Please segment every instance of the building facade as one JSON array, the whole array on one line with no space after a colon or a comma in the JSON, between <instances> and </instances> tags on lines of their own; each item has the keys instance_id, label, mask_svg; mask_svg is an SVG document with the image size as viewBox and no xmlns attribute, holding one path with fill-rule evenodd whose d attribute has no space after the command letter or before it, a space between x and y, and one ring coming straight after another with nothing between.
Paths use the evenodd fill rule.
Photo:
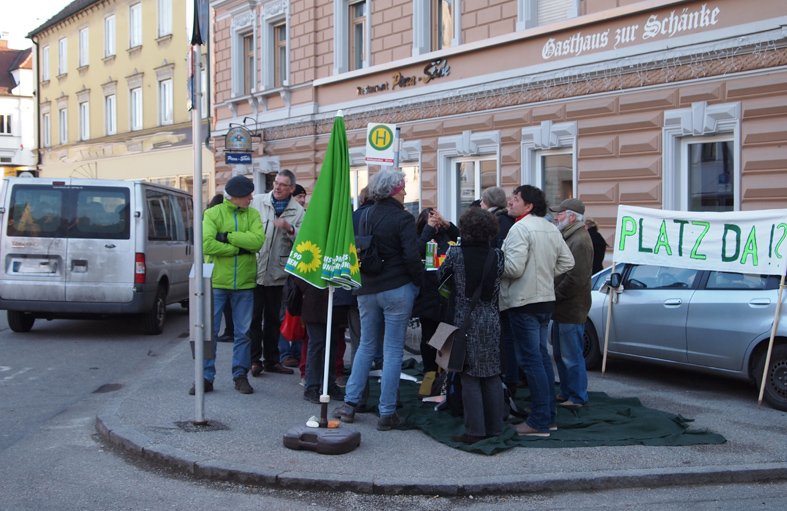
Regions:
<instances>
[{"instance_id":1,"label":"building facade","mask_svg":"<svg viewBox=\"0 0 787 511\"><path fill-rule=\"evenodd\" d=\"M35 171L35 162L33 150L35 146L35 107L34 103L35 81L32 68L32 53L30 49L20 50L8 48L7 40L0 39L0 167L3 176L16 176L22 173Z\"/></svg>"},{"instance_id":2,"label":"building facade","mask_svg":"<svg viewBox=\"0 0 787 511\"><path fill-rule=\"evenodd\" d=\"M37 58L39 143L39 169L42 176L117 179L141 178L191 191L194 172L191 114L187 106L189 69L187 59L190 35L187 29L187 8L192 0L76 0L27 36L33 41ZM206 199L213 190L213 156L207 145L207 114L202 124L206 139L202 144L204 195ZM203 82L207 83L207 73L203 72ZM207 103L203 101L203 112L207 112Z\"/></svg>"},{"instance_id":3,"label":"building facade","mask_svg":"<svg viewBox=\"0 0 787 511\"><path fill-rule=\"evenodd\" d=\"M454 222L485 187L499 185L510 191L520 183L542 187L552 205L568 197L580 197L610 243L619 204L679 210L729 211L784 207L787 188L787 16L783 0L761 0L756 9L738 0L504 0L500 1L434 0L213 0L212 7L216 173L219 186L235 173L252 175L260 188L280 167L294 169L299 181L310 191L322 161L333 117L341 108L347 125L355 193L377 167L364 164L368 123L395 123L401 130L400 163L409 177L407 198L411 211L434 205ZM249 165L226 165L222 137L231 124L246 124L262 136Z\"/></svg>"}]
</instances>

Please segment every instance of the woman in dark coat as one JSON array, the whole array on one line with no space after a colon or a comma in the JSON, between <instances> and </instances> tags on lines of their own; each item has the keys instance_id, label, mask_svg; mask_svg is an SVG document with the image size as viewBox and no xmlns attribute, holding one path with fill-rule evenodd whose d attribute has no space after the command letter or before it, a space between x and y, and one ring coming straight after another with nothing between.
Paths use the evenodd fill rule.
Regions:
<instances>
[{"instance_id":1,"label":"woman in dark coat","mask_svg":"<svg viewBox=\"0 0 787 511\"><path fill-rule=\"evenodd\" d=\"M598 228L596 222L590 218L586 218L585 223L586 228L591 238L593 249L592 274L595 274L603 269L603 262L608 245L602 235L598 232Z\"/></svg>"},{"instance_id":2,"label":"woman in dark coat","mask_svg":"<svg viewBox=\"0 0 787 511\"><path fill-rule=\"evenodd\" d=\"M382 170L371 179L368 190L374 205L364 211L362 235L371 234L383 268L377 273L372 273L361 264L361 287L353 292L357 295L361 324L361 339L353 361L351 374L347 383L344 404L335 410L333 416L345 422L353 422L357 407L360 403L377 349L378 339L383 331L383 361L377 430L385 431L395 428L401 423L396 410L405 336L412 310L412 306L422 281L423 266L418 251L415 225L412 215L404 209L405 185L405 174L399 171Z\"/></svg>"},{"instance_id":3,"label":"woman in dark coat","mask_svg":"<svg viewBox=\"0 0 787 511\"><path fill-rule=\"evenodd\" d=\"M435 361L436 350L428 343L442 318L441 303L438 291L438 280L436 271L425 271L423 275L423 282L418 296L413 307L413 317L419 317L421 326L421 341L420 346L424 372L437 371L437 365ZM416 221L416 230L418 234L418 248L421 259L425 258L426 243L433 240L437 243L437 255L441 256L447 253L452 244L455 244L459 235L459 229L452 223L445 220L435 208L425 208L419 215Z\"/></svg>"},{"instance_id":4,"label":"woman in dark coat","mask_svg":"<svg viewBox=\"0 0 787 511\"><path fill-rule=\"evenodd\" d=\"M499 224L492 214L480 208L469 208L460 218L459 227L462 240L461 249L450 251L439 272L441 279L453 274L455 301L454 325L462 325L469 312L471 318L468 325L465 366L461 375L465 433L452 439L455 441L470 444L491 436L501 435L503 428L504 400L500 372L500 318L498 310L498 300L501 278L504 266L504 257L502 251L494 247ZM479 301L470 313L471 298L479 285L481 289ZM491 252L493 264L482 282L483 272L487 257Z\"/></svg>"}]
</instances>

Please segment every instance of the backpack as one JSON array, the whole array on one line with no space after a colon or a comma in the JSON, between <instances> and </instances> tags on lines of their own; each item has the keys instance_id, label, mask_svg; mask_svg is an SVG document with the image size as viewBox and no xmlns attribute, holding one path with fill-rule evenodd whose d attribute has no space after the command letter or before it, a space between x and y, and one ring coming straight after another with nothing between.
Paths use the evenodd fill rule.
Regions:
<instances>
[{"instance_id":1,"label":"backpack","mask_svg":"<svg viewBox=\"0 0 787 511\"><path fill-rule=\"evenodd\" d=\"M361 273L372 275L376 275L382 273L384 260L380 257L378 252L377 247L374 243L374 236L368 232L367 223L370 212L373 207L370 207L364 212L359 224L359 233L355 238L356 250Z\"/></svg>"}]
</instances>

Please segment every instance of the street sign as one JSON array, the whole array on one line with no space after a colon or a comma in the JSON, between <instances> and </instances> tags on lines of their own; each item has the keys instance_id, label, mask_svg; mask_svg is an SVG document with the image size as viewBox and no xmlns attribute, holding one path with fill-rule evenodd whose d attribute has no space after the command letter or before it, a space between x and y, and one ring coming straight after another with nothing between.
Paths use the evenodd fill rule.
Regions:
<instances>
[{"instance_id":1,"label":"street sign","mask_svg":"<svg viewBox=\"0 0 787 511\"><path fill-rule=\"evenodd\" d=\"M365 162L380 165L393 166L395 161L395 141L396 125L392 124L387 124L369 123L367 127L366 152Z\"/></svg>"},{"instance_id":2,"label":"street sign","mask_svg":"<svg viewBox=\"0 0 787 511\"><path fill-rule=\"evenodd\" d=\"M225 152L225 163L230 164L252 164L252 158L251 153L237 153Z\"/></svg>"}]
</instances>

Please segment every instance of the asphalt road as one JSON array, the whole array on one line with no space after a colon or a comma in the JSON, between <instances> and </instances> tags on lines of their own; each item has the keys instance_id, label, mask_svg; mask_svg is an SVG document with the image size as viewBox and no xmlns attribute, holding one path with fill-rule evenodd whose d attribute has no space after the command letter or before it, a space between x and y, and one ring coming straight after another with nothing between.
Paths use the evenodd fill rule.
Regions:
<instances>
[{"instance_id":1,"label":"asphalt road","mask_svg":"<svg viewBox=\"0 0 787 511\"><path fill-rule=\"evenodd\" d=\"M142 336L134 319L95 321L38 321L31 332L19 335L8 330L4 313L0 313L0 497L0 510L158 510L162 509L193 510L226 508L239 510L340 509L434 510L441 509L496 510L533 509L647 509L674 510L690 507L698 510L783 509L787 503L787 483L613 490L602 492L571 492L569 488L557 488L549 494L451 498L424 496L392 496L358 495L347 492L297 492L248 487L242 485L194 481L124 456L101 443L94 430L95 414L112 402L114 391L143 374L153 358L165 355L182 344L187 328L187 313L174 306L166 330L161 336ZM724 394L748 406L752 389L738 382L677 372L669 374L670 388L679 395L687 384ZM665 377L663 369L614 365L612 361L608 378L621 377L639 379L643 388Z\"/></svg>"}]
</instances>

